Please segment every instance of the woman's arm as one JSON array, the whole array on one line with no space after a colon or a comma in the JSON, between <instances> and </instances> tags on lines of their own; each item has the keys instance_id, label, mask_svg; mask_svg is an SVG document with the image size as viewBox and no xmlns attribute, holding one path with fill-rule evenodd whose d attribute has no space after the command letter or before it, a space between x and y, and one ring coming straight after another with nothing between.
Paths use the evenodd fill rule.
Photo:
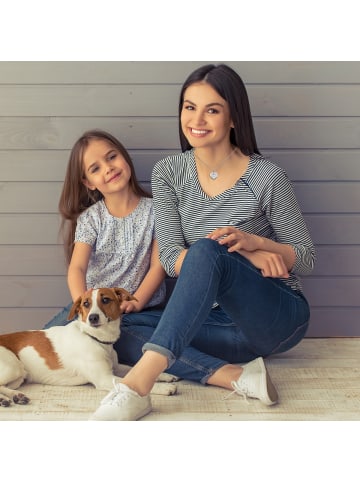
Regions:
<instances>
[{"instance_id":1,"label":"woman's arm","mask_svg":"<svg viewBox=\"0 0 360 482\"><path fill-rule=\"evenodd\" d=\"M91 253L92 248L89 244L81 242L75 242L74 248L71 260L68 268L67 279L68 285L73 302L86 291L86 274Z\"/></svg>"},{"instance_id":2,"label":"woman's arm","mask_svg":"<svg viewBox=\"0 0 360 482\"><path fill-rule=\"evenodd\" d=\"M186 246L181 225L181 217L178 208L178 201L175 187L174 186L174 176L172 172L168 173L169 166L162 161L157 164L154 169L152 175L152 186L156 233L159 244L159 254L161 263L169 276L176 277L179 273L180 269L178 265L178 260L182 261L186 250Z\"/></svg>"},{"instance_id":3,"label":"woman's arm","mask_svg":"<svg viewBox=\"0 0 360 482\"><path fill-rule=\"evenodd\" d=\"M182 264L184 260L188 250L186 249L184 249L184 250L180 252L180 254L177 259L175 263L175 270L176 276L179 276L181 270Z\"/></svg>"},{"instance_id":4,"label":"woman's arm","mask_svg":"<svg viewBox=\"0 0 360 482\"><path fill-rule=\"evenodd\" d=\"M270 182L267 183L263 193L263 208L275 234L275 239L262 238L266 246L260 248L283 255L288 270L297 275L305 275L310 274L313 269L315 260L315 249L294 191L291 183L285 171L277 167L275 168ZM288 257L291 248L295 254L295 258Z\"/></svg>"},{"instance_id":5,"label":"woman's arm","mask_svg":"<svg viewBox=\"0 0 360 482\"><path fill-rule=\"evenodd\" d=\"M295 252L292 246L288 244L282 244L260 236L244 232L231 226L216 229L206 237L216 240L222 245L228 245L228 252L237 252L245 257L255 265L259 269L262 271L263 276L287 278L295 262L296 257Z\"/></svg>"},{"instance_id":6,"label":"woman's arm","mask_svg":"<svg viewBox=\"0 0 360 482\"><path fill-rule=\"evenodd\" d=\"M261 170L258 176L257 182L252 185L253 192L258 197L262 211L264 212L275 235L273 239L243 231L240 227L230 226L219 228L210 233L208 237L228 246L229 252L239 252L261 270L264 276L288 278L290 272L301 274L309 274L313 268L315 256L314 246L310 237L291 184L285 172L276 166L267 164L268 176L262 175L260 178Z\"/></svg>"},{"instance_id":7,"label":"woman's arm","mask_svg":"<svg viewBox=\"0 0 360 482\"><path fill-rule=\"evenodd\" d=\"M135 312L141 311L151 298L164 279L166 274L159 260L159 255L158 244L156 240L153 240L152 245L150 267L146 275L136 291L132 294L138 301L124 301L121 306L125 313Z\"/></svg>"},{"instance_id":8,"label":"woman's arm","mask_svg":"<svg viewBox=\"0 0 360 482\"><path fill-rule=\"evenodd\" d=\"M259 207L266 216L273 233L268 236L257 235L248 230L243 231L241 226L237 226L238 231L229 230L221 234L234 234L222 244L228 244L230 250L237 251L244 256L263 272L263 276L289 277L289 273L300 275L306 275L312 272L315 259L315 249L302 214L291 183L285 171L269 162L261 166L249 185L252 191L259 201Z\"/></svg>"}]
</instances>

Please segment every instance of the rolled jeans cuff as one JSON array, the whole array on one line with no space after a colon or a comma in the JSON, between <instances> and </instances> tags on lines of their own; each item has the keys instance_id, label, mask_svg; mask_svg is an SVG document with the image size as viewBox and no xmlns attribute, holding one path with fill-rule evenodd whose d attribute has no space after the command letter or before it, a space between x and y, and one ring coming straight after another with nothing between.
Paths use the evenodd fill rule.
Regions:
<instances>
[{"instance_id":1,"label":"rolled jeans cuff","mask_svg":"<svg viewBox=\"0 0 360 482\"><path fill-rule=\"evenodd\" d=\"M159 353L167 358L168 364L167 369L169 368L175 363L176 359L173 353L169 350L161 346L151 343L145 343L142 349L143 353L146 351L153 351Z\"/></svg>"}]
</instances>

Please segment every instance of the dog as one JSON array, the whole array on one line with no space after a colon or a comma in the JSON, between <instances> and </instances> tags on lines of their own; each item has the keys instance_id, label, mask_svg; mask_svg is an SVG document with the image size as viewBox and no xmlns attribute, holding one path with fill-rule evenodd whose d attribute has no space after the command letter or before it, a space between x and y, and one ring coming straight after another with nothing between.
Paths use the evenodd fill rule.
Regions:
<instances>
[{"instance_id":1,"label":"dog","mask_svg":"<svg viewBox=\"0 0 360 482\"><path fill-rule=\"evenodd\" d=\"M116 383L121 381L123 376L130 370L129 366L119 364L113 345L119 337L122 313L121 306L122 301L136 299L129 292L122 288L101 288L89 290L75 301L70 311L68 319L76 319L65 326L57 326L44 330L31 330L0 335L0 406L5 407L10 406L11 402L24 405L30 402L29 398L17 389L25 382L53 385L74 386L91 383L96 389L110 391ZM173 382L179 379L163 372L153 387L152 394L171 395L176 394L177 386Z\"/></svg>"}]
</instances>

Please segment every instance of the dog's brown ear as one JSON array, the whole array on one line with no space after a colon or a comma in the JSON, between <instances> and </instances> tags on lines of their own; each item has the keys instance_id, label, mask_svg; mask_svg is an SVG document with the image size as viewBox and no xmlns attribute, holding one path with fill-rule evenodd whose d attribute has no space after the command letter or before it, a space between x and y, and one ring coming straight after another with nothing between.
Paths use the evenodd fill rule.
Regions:
<instances>
[{"instance_id":1,"label":"dog's brown ear","mask_svg":"<svg viewBox=\"0 0 360 482\"><path fill-rule=\"evenodd\" d=\"M72 306L69 314L67 319L70 320L74 318L76 314L78 314L80 311L80 307L82 298L80 295L77 300L74 302Z\"/></svg>"},{"instance_id":2,"label":"dog's brown ear","mask_svg":"<svg viewBox=\"0 0 360 482\"><path fill-rule=\"evenodd\" d=\"M122 288L113 288L114 291L119 300L120 305L122 301L128 301L133 300L138 301L137 299L126 290Z\"/></svg>"}]
</instances>

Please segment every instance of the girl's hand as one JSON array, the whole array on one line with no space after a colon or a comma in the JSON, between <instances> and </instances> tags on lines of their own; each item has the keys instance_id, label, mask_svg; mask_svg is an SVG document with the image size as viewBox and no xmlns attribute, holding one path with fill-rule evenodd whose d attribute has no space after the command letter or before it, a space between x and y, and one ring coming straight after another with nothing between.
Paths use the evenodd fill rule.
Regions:
<instances>
[{"instance_id":1,"label":"girl's hand","mask_svg":"<svg viewBox=\"0 0 360 482\"><path fill-rule=\"evenodd\" d=\"M222 245L226 245L229 247L228 251L233 252L243 250L251 252L259 249L259 237L255 235L242 231L232 226L216 228L215 230L207 235L207 238L215 240Z\"/></svg>"},{"instance_id":2,"label":"girl's hand","mask_svg":"<svg viewBox=\"0 0 360 482\"><path fill-rule=\"evenodd\" d=\"M121 304L121 309L123 313L139 312L142 308L142 306L140 306L139 302L134 300L130 300L132 301L123 301Z\"/></svg>"}]
</instances>

